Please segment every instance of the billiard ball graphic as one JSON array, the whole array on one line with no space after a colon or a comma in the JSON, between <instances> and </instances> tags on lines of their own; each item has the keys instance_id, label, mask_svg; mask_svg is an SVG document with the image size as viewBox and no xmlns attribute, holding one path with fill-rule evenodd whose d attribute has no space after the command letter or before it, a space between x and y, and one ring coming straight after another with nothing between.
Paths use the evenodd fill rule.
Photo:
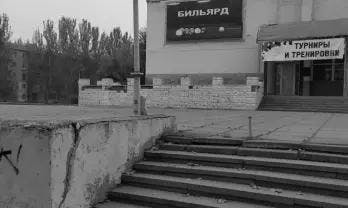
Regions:
<instances>
[{"instance_id":1,"label":"billiard ball graphic","mask_svg":"<svg viewBox=\"0 0 348 208\"><path fill-rule=\"evenodd\" d=\"M225 30L225 28L223 27L219 27L218 31L219 29L219 32L224 32Z\"/></svg>"},{"instance_id":2,"label":"billiard ball graphic","mask_svg":"<svg viewBox=\"0 0 348 208\"><path fill-rule=\"evenodd\" d=\"M176 31L176 36L182 36L183 34L183 28L181 28Z\"/></svg>"}]
</instances>

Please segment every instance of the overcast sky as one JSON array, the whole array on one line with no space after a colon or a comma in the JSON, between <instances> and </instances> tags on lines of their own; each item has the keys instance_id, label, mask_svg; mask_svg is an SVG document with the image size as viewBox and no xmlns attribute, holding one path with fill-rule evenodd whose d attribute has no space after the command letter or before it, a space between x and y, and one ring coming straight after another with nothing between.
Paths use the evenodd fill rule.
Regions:
<instances>
[{"instance_id":1,"label":"overcast sky","mask_svg":"<svg viewBox=\"0 0 348 208\"><path fill-rule=\"evenodd\" d=\"M119 26L123 32L124 31L132 32L133 30L132 22L133 13L132 0L0 0L0 13L5 13L9 16L11 27L13 34L12 40L22 37L23 40L32 39L32 35L34 30L39 27L42 32L42 21L48 19L52 19L58 26L58 19L62 16L74 17L79 21L83 18L87 19L95 26L99 26L100 30L108 32L114 27ZM139 0L140 22L140 26L142 27L146 26L146 0Z\"/></svg>"}]
</instances>

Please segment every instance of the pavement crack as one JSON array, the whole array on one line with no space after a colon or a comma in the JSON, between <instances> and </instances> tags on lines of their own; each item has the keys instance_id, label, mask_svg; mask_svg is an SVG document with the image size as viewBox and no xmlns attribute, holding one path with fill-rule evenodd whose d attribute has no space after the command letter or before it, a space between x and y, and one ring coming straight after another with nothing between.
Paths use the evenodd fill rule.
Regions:
<instances>
[{"instance_id":1,"label":"pavement crack","mask_svg":"<svg viewBox=\"0 0 348 208\"><path fill-rule=\"evenodd\" d=\"M66 162L66 175L64 181L64 189L62 195L62 199L60 203L59 204L58 208L62 208L63 205L71 188L72 168L73 170L74 162L76 157L76 153L81 139L79 135L80 133L81 127L79 123L72 123L71 125L74 131L74 134L73 143L69 151L68 152Z\"/></svg>"},{"instance_id":2,"label":"pavement crack","mask_svg":"<svg viewBox=\"0 0 348 208\"><path fill-rule=\"evenodd\" d=\"M335 116L335 114L331 114L323 123L311 136L306 138L307 139L304 139L302 143L309 143L312 139L316 137L320 130L321 131L324 127L325 126L326 126L329 121Z\"/></svg>"},{"instance_id":3,"label":"pavement crack","mask_svg":"<svg viewBox=\"0 0 348 208\"><path fill-rule=\"evenodd\" d=\"M289 125L290 124L286 124L281 126L266 132L267 133L258 134L260 135L255 136L255 139L258 139L263 136L267 136L279 130L280 129L285 127Z\"/></svg>"},{"instance_id":4,"label":"pavement crack","mask_svg":"<svg viewBox=\"0 0 348 208\"><path fill-rule=\"evenodd\" d=\"M258 139L263 136L267 136L285 127L290 126L297 123L297 122L305 120L305 118L301 118L303 119L300 119L297 121L292 122L287 124L281 125L283 126L278 127L266 132L267 133L263 133L256 136L254 138ZM285 117L287 117L286 115Z\"/></svg>"}]
</instances>

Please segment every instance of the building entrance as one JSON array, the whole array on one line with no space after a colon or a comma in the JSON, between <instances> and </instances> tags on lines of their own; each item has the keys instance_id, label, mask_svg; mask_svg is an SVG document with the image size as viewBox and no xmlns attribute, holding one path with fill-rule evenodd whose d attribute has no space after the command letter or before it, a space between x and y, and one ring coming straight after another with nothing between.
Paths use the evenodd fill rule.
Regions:
<instances>
[{"instance_id":1,"label":"building entrance","mask_svg":"<svg viewBox=\"0 0 348 208\"><path fill-rule=\"evenodd\" d=\"M335 59L333 60L301 61L291 62L270 62L266 63L266 68L265 72L267 85L267 95L294 96L343 96L344 82L344 59Z\"/></svg>"}]
</instances>

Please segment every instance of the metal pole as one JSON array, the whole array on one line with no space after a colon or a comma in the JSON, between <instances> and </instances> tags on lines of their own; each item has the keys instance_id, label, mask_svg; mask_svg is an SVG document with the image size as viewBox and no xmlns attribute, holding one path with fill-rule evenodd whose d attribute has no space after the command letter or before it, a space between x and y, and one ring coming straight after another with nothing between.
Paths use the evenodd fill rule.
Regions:
<instances>
[{"instance_id":1,"label":"metal pole","mask_svg":"<svg viewBox=\"0 0 348 208\"><path fill-rule=\"evenodd\" d=\"M248 117L249 123L249 138L250 140L253 136L252 135L252 117L250 116Z\"/></svg>"},{"instance_id":2,"label":"metal pole","mask_svg":"<svg viewBox=\"0 0 348 208\"><path fill-rule=\"evenodd\" d=\"M138 0L133 0L133 13L134 33L134 76L135 74L134 83L134 112L136 115L140 115L141 113L140 92L140 67L139 48L139 21L138 4Z\"/></svg>"}]
</instances>

